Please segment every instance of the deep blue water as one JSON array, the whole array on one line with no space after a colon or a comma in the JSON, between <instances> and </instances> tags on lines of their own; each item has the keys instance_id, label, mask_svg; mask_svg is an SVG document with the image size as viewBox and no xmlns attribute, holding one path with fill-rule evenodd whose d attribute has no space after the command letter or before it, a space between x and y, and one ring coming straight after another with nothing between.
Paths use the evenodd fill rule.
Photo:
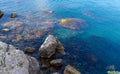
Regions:
<instances>
[{"instance_id":1,"label":"deep blue water","mask_svg":"<svg viewBox=\"0 0 120 74\"><path fill-rule=\"evenodd\" d=\"M52 34L58 38L64 45L65 47L65 51L68 53L64 58L67 62L78 68L83 74L107 74L104 72L107 72L105 68L110 65L115 65L116 70L120 70L120 1L118 0L69 0L20 0L0 0L0 10L4 11L4 15L0 20L1 30L3 29L2 24L3 24L11 20L15 20L22 21L26 28L30 26L29 31L30 29L33 31L37 29L47 30L49 29L51 30L46 32L44 36L40 36L42 37L36 41L32 38L31 40L35 41L30 44L36 45L37 43L40 44L42 43L47 34ZM83 19L85 22L82 29L81 26L76 26L80 29L72 29L68 27L67 28L60 25L59 26L58 20L64 18L78 18ZM52 25L42 25L45 23L40 23L46 19L48 20L52 19L52 23L54 20L54 26ZM15 19L13 19L9 18L11 12L16 12L20 15ZM55 12L51 14L45 12L45 10L51 10ZM23 46L19 44L19 43L23 42L21 41L17 43L19 47L23 47ZM11 28L15 29L12 31L18 30L13 27ZM1 39L0 40L4 41L5 40ZM38 47L40 46L35 46ZM93 59L95 58L96 60Z\"/></svg>"}]
</instances>

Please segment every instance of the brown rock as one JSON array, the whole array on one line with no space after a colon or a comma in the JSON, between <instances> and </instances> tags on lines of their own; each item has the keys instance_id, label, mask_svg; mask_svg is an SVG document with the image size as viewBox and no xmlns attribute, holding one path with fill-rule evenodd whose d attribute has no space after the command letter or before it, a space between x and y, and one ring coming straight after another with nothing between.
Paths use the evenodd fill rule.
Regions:
<instances>
[{"instance_id":1,"label":"brown rock","mask_svg":"<svg viewBox=\"0 0 120 74\"><path fill-rule=\"evenodd\" d=\"M35 51L35 48L31 47L26 47L24 51L26 53L31 53Z\"/></svg>"},{"instance_id":2,"label":"brown rock","mask_svg":"<svg viewBox=\"0 0 120 74\"><path fill-rule=\"evenodd\" d=\"M68 65L65 67L64 74L81 74L80 71L79 71L70 65Z\"/></svg>"},{"instance_id":3,"label":"brown rock","mask_svg":"<svg viewBox=\"0 0 120 74\"><path fill-rule=\"evenodd\" d=\"M10 15L11 18L16 18L18 16L16 12L11 13L11 17Z\"/></svg>"},{"instance_id":4,"label":"brown rock","mask_svg":"<svg viewBox=\"0 0 120 74\"><path fill-rule=\"evenodd\" d=\"M0 10L0 18L4 15L3 11Z\"/></svg>"},{"instance_id":5,"label":"brown rock","mask_svg":"<svg viewBox=\"0 0 120 74\"><path fill-rule=\"evenodd\" d=\"M61 51L62 54L65 54L64 47L63 47L61 43L60 45L60 42L52 35L48 35L48 36L44 42L41 46L39 50L40 54L40 57L45 58L52 58L50 57L56 53L56 51L60 50L58 51L60 52Z\"/></svg>"},{"instance_id":6,"label":"brown rock","mask_svg":"<svg viewBox=\"0 0 120 74\"><path fill-rule=\"evenodd\" d=\"M55 59L51 61L50 62L51 65L56 67L61 66L62 66L63 62L63 60L61 59Z\"/></svg>"}]
</instances>

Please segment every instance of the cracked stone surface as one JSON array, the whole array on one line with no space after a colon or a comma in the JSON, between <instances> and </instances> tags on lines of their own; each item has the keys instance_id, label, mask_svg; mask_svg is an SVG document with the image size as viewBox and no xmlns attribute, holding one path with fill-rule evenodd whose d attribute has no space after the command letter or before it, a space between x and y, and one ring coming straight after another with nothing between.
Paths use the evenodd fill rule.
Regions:
<instances>
[{"instance_id":1,"label":"cracked stone surface","mask_svg":"<svg viewBox=\"0 0 120 74\"><path fill-rule=\"evenodd\" d=\"M39 72L39 65L38 61L34 58L26 55L22 52L24 51L17 50L14 46L11 45L10 44L8 49L8 44L4 43L0 41L0 74L38 74Z\"/></svg>"}]
</instances>

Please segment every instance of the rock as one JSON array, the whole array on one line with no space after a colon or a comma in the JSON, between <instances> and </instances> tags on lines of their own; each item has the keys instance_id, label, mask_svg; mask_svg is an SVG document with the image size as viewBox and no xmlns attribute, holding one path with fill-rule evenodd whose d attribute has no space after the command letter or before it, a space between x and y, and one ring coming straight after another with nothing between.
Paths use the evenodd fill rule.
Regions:
<instances>
[{"instance_id":1,"label":"rock","mask_svg":"<svg viewBox=\"0 0 120 74\"><path fill-rule=\"evenodd\" d=\"M57 67L62 66L63 62L63 60L61 59L55 59L51 61L50 60L50 64L53 66Z\"/></svg>"},{"instance_id":2,"label":"rock","mask_svg":"<svg viewBox=\"0 0 120 74\"><path fill-rule=\"evenodd\" d=\"M31 47L26 47L24 51L26 53L31 53L35 51L35 48Z\"/></svg>"},{"instance_id":3,"label":"rock","mask_svg":"<svg viewBox=\"0 0 120 74\"><path fill-rule=\"evenodd\" d=\"M0 10L0 17L1 19L4 14L3 11Z\"/></svg>"},{"instance_id":4,"label":"rock","mask_svg":"<svg viewBox=\"0 0 120 74\"><path fill-rule=\"evenodd\" d=\"M114 71L115 69L115 65L110 65L105 68L110 71Z\"/></svg>"},{"instance_id":5,"label":"rock","mask_svg":"<svg viewBox=\"0 0 120 74\"><path fill-rule=\"evenodd\" d=\"M70 65L68 65L65 67L64 74L82 74L80 72Z\"/></svg>"},{"instance_id":6,"label":"rock","mask_svg":"<svg viewBox=\"0 0 120 74\"><path fill-rule=\"evenodd\" d=\"M86 26L85 22L86 23L84 19L78 18L63 18L59 20L61 26L72 29L80 29L85 27Z\"/></svg>"},{"instance_id":7,"label":"rock","mask_svg":"<svg viewBox=\"0 0 120 74\"><path fill-rule=\"evenodd\" d=\"M57 51L61 53L61 54L65 54L64 48L62 44L52 35L48 35L48 36L45 40L43 44L41 46L39 50L40 53L40 57L45 58L51 58L51 56L55 54Z\"/></svg>"},{"instance_id":8,"label":"rock","mask_svg":"<svg viewBox=\"0 0 120 74\"><path fill-rule=\"evenodd\" d=\"M3 31L1 32L7 32L11 30L9 28L5 28L1 30Z\"/></svg>"},{"instance_id":9,"label":"rock","mask_svg":"<svg viewBox=\"0 0 120 74\"><path fill-rule=\"evenodd\" d=\"M35 58L25 55L23 51L18 50L14 47L11 45L9 45L0 41L0 74L38 74L39 72L39 64L37 60Z\"/></svg>"},{"instance_id":10,"label":"rock","mask_svg":"<svg viewBox=\"0 0 120 74\"><path fill-rule=\"evenodd\" d=\"M11 13L10 17L12 18L16 18L18 16L16 12L12 12L14 13Z\"/></svg>"}]
</instances>

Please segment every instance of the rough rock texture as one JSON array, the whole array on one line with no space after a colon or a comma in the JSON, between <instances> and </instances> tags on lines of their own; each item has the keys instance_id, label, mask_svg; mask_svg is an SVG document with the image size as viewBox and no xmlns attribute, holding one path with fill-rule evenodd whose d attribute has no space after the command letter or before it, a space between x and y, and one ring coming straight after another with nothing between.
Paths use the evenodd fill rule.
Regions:
<instances>
[{"instance_id":1,"label":"rough rock texture","mask_svg":"<svg viewBox=\"0 0 120 74\"><path fill-rule=\"evenodd\" d=\"M51 61L50 60L50 64L53 66L57 66L55 67L60 66L63 64L63 60L61 59L55 59Z\"/></svg>"},{"instance_id":2,"label":"rough rock texture","mask_svg":"<svg viewBox=\"0 0 120 74\"><path fill-rule=\"evenodd\" d=\"M39 65L38 61L34 58L26 55L23 53L23 51L18 50L14 47L11 45L9 45L0 41L0 74L38 74L39 70Z\"/></svg>"},{"instance_id":3,"label":"rough rock texture","mask_svg":"<svg viewBox=\"0 0 120 74\"><path fill-rule=\"evenodd\" d=\"M0 19L4 14L0 9Z\"/></svg>"},{"instance_id":4,"label":"rough rock texture","mask_svg":"<svg viewBox=\"0 0 120 74\"><path fill-rule=\"evenodd\" d=\"M40 54L40 57L45 58L52 58L50 57L56 53L56 51L61 53L61 54L65 55L64 47L63 46L60 42L61 41L59 41L52 35L48 35L48 36L44 42L41 46L39 50Z\"/></svg>"},{"instance_id":5,"label":"rough rock texture","mask_svg":"<svg viewBox=\"0 0 120 74\"><path fill-rule=\"evenodd\" d=\"M64 74L82 74L80 72L70 65L68 65L65 67Z\"/></svg>"}]
</instances>

